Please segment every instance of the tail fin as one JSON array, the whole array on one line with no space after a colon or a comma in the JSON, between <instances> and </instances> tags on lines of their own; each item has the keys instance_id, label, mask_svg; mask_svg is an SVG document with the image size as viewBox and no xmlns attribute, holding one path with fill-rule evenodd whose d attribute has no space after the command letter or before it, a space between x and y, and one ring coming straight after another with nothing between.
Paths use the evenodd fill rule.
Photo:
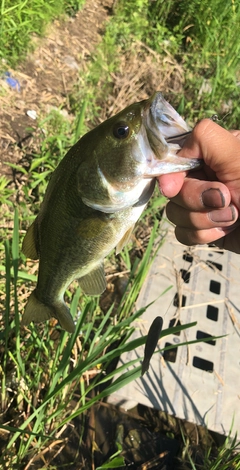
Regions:
<instances>
[{"instance_id":1,"label":"tail fin","mask_svg":"<svg viewBox=\"0 0 240 470\"><path fill-rule=\"evenodd\" d=\"M36 290L34 290L30 296L23 315L22 321L22 325L28 325L32 321L37 323L48 320L54 316L59 322L62 328L71 333L74 333L75 327L72 317L68 308L64 302L58 302L51 306L45 304L38 300L36 294Z\"/></svg>"}]
</instances>

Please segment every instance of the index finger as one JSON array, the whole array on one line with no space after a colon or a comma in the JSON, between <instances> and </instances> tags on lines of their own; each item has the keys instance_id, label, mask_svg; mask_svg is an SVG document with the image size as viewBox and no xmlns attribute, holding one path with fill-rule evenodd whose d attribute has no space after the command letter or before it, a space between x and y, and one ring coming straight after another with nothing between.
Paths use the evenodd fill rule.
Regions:
<instances>
[{"instance_id":1,"label":"index finger","mask_svg":"<svg viewBox=\"0 0 240 470\"><path fill-rule=\"evenodd\" d=\"M186 174L186 172L183 172L179 173L175 173L162 175L158 177L158 181L159 187L161 193L168 198L171 198L177 195L181 189L183 185Z\"/></svg>"},{"instance_id":2,"label":"index finger","mask_svg":"<svg viewBox=\"0 0 240 470\"><path fill-rule=\"evenodd\" d=\"M209 119L204 119L197 124L188 138L187 138L183 148L179 152L179 156L183 156L189 158L203 158L206 165L210 167L215 172L218 179L225 184L233 181L240 176L240 148L239 131L235 131L229 132L214 122Z\"/></svg>"}]
</instances>

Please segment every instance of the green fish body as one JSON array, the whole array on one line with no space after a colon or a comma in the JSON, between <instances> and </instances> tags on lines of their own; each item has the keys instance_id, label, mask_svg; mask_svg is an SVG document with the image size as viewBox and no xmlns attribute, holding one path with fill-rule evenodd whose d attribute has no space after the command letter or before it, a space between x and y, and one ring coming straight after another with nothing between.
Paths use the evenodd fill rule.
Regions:
<instances>
[{"instance_id":1,"label":"green fish body","mask_svg":"<svg viewBox=\"0 0 240 470\"><path fill-rule=\"evenodd\" d=\"M32 321L39 322L55 317L63 328L69 332L73 332L75 327L70 311L64 301L64 294L68 286L73 280L78 279L80 286L87 295L100 295L106 287L103 263L104 258L117 246L118 253L128 241L135 224L140 216L153 192L155 183L155 177L162 174L193 169L200 166L199 160L186 159L176 156L179 145L170 141L176 142L176 136L189 132L187 125L171 106L166 102L160 93L155 93L152 98L130 106L83 136L69 151L52 174L39 214L28 230L23 242L23 254L32 259L39 259L39 268L37 286L30 296L21 323L27 325Z\"/></svg>"}]
</instances>

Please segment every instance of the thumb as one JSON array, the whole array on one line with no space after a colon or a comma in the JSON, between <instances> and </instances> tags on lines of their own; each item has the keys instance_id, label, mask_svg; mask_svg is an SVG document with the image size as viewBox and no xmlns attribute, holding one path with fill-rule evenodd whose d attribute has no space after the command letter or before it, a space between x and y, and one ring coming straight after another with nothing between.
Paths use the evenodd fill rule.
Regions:
<instances>
[{"instance_id":1,"label":"thumb","mask_svg":"<svg viewBox=\"0 0 240 470\"><path fill-rule=\"evenodd\" d=\"M192 133L184 145L184 148L178 153L184 157L195 158L203 158L205 164L215 172L217 179L226 185L230 191L232 197L232 201L240 208L240 146L239 131L230 132L224 129L209 119L204 119L197 124Z\"/></svg>"}]
</instances>

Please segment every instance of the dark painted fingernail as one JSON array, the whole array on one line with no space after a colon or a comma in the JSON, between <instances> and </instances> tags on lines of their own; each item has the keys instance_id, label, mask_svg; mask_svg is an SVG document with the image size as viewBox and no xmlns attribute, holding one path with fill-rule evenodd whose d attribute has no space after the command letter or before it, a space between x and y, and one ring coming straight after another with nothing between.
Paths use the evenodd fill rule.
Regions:
<instances>
[{"instance_id":1,"label":"dark painted fingernail","mask_svg":"<svg viewBox=\"0 0 240 470\"><path fill-rule=\"evenodd\" d=\"M234 206L230 205L222 210L217 210L209 212L209 218L214 222L221 223L225 223L234 221L236 218L237 214Z\"/></svg>"},{"instance_id":2,"label":"dark painted fingernail","mask_svg":"<svg viewBox=\"0 0 240 470\"><path fill-rule=\"evenodd\" d=\"M224 196L220 190L221 189L215 188L210 188L202 193L202 201L204 205L204 206L211 207L216 207L221 208L225 206L225 200Z\"/></svg>"}]
</instances>

